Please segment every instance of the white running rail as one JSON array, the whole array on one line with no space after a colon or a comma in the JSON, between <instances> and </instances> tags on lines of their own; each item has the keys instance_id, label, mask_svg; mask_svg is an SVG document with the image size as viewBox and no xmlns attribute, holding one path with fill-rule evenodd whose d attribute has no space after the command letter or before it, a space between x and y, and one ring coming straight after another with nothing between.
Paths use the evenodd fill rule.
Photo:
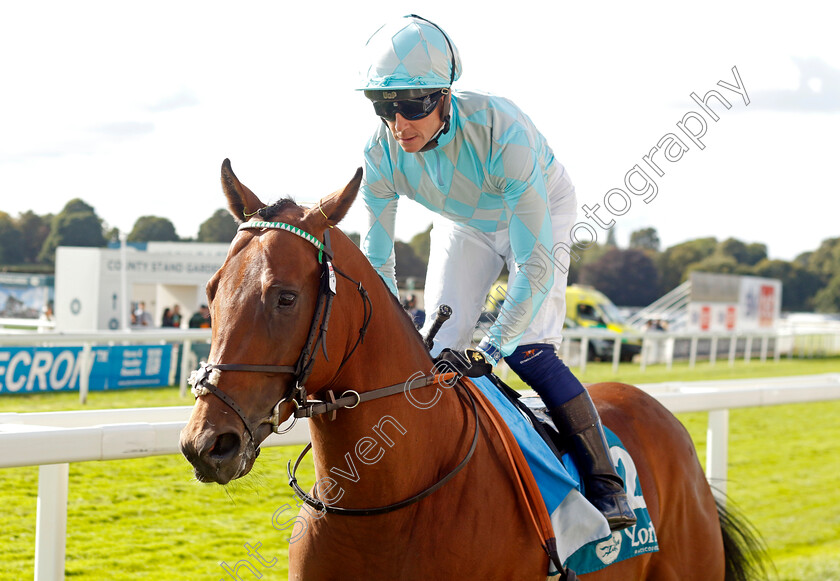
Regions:
<instances>
[{"instance_id":1,"label":"white running rail","mask_svg":"<svg viewBox=\"0 0 840 581\"><path fill-rule=\"evenodd\" d=\"M35 581L64 580L69 462L113 460L179 453L178 442L180 432L190 413L190 406L175 407L38 413L0 413L0 468L39 465L38 505L36 518ZM655 397L674 413L709 411L706 460L706 475L724 494L727 473L729 410L736 408L834 400L840 399L840 374L709 382L673 382L640 386ZM280 446L306 443L309 439L307 423L300 421L293 430L282 436L272 435L262 446Z\"/></svg>"}]
</instances>

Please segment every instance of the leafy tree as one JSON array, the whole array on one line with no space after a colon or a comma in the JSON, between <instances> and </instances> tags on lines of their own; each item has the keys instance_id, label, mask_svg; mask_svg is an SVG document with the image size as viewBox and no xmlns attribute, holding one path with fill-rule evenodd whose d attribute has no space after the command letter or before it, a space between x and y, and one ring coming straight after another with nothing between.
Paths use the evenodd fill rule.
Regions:
<instances>
[{"instance_id":1,"label":"leafy tree","mask_svg":"<svg viewBox=\"0 0 840 581\"><path fill-rule=\"evenodd\" d=\"M616 239L615 227L609 229L607 238L605 246L613 248L617 248L618 247Z\"/></svg>"},{"instance_id":2,"label":"leafy tree","mask_svg":"<svg viewBox=\"0 0 840 581\"><path fill-rule=\"evenodd\" d=\"M361 247L361 236L360 234L355 232L350 232L352 233L346 233L346 234L350 239L357 247Z\"/></svg>"},{"instance_id":3,"label":"leafy tree","mask_svg":"<svg viewBox=\"0 0 840 581\"><path fill-rule=\"evenodd\" d=\"M709 256L716 250L717 240L712 237L689 241L670 247L660 254L657 260L661 279L662 291L667 292L676 287L686 279L689 266Z\"/></svg>"},{"instance_id":4,"label":"leafy tree","mask_svg":"<svg viewBox=\"0 0 840 581\"><path fill-rule=\"evenodd\" d=\"M5 212L0 211L0 264L14 264L23 262L23 258L19 242L20 236L20 232L15 222L10 215Z\"/></svg>"},{"instance_id":5,"label":"leafy tree","mask_svg":"<svg viewBox=\"0 0 840 581\"><path fill-rule=\"evenodd\" d=\"M752 266L767 258L767 252L766 245L758 243L747 244L734 238L728 238L718 245L717 251L724 255L731 256L737 263Z\"/></svg>"},{"instance_id":6,"label":"leafy tree","mask_svg":"<svg viewBox=\"0 0 840 581\"><path fill-rule=\"evenodd\" d=\"M44 216L40 216L29 210L19 215L16 222L20 235L19 243L21 247L21 262L28 263L36 263L38 260L38 256L50 231L50 224L53 217L50 213Z\"/></svg>"},{"instance_id":7,"label":"leafy tree","mask_svg":"<svg viewBox=\"0 0 840 581\"><path fill-rule=\"evenodd\" d=\"M646 306L659 297L659 274L652 258L646 253L637 249L623 250L612 247L597 260L586 264L581 270L580 278L582 283L593 286L608 296L614 303L624 306Z\"/></svg>"},{"instance_id":8,"label":"leafy tree","mask_svg":"<svg viewBox=\"0 0 840 581\"><path fill-rule=\"evenodd\" d=\"M594 243L584 249L573 245L569 258L570 266L568 276L568 284L580 283L581 273L586 265L596 262L606 253L610 250L610 247Z\"/></svg>"},{"instance_id":9,"label":"leafy tree","mask_svg":"<svg viewBox=\"0 0 840 581\"><path fill-rule=\"evenodd\" d=\"M686 268L685 273L686 278L691 272L704 272L726 274L747 274L751 272L749 266L740 264L735 258L729 255L717 251L712 254L695 263L691 264Z\"/></svg>"},{"instance_id":10,"label":"leafy tree","mask_svg":"<svg viewBox=\"0 0 840 581\"><path fill-rule=\"evenodd\" d=\"M747 254L745 259L743 262L752 266L753 266L768 258L767 249L767 245L760 243L749 243L746 248Z\"/></svg>"},{"instance_id":11,"label":"leafy tree","mask_svg":"<svg viewBox=\"0 0 840 581\"><path fill-rule=\"evenodd\" d=\"M657 232L655 228L650 227L638 230L631 233L629 244L629 248L634 249L646 249L658 252L660 247L660 240Z\"/></svg>"},{"instance_id":12,"label":"leafy tree","mask_svg":"<svg viewBox=\"0 0 840 581\"><path fill-rule=\"evenodd\" d=\"M38 260L52 263L55 259L55 249L59 246L101 247L106 245L106 240L103 233L102 223L92 206L77 198L68 202L59 214L55 215L52 219L49 233L39 254Z\"/></svg>"},{"instance_id":13,"label":"leafy tree","mask_svg":"<svg viewBox=\"0 0 840 581\"><path fill-rule=\"evenodd\" d=\"M813 251L808 251L802 253L795 257L793 262L798 265L804 267L802 268L807 268L811 257L813 255Z\"/></svg>"},{"instance_id":14,"label":"leafy tree","mask_svg":"<svg viewBox=\"0 0 840 581\"><path fill-rule=\"evenodd\" d=\"M773 278L781 280L783 285L782 298L782 309L786 311L803 311L813 309L812 299L823 286L821 278L796 262L764 259L753 267L751 274L767 278Z\"/></svg>"},{"instance_id":15,"label":"leafy tree","mask_svg":"<svg viewBox=\"0 0 840 581\"><path fill-rule=\"evenodd\" d=\"M221 242L228 243L232 241L237 231L237 223L229 212L224 209L217 209L214 214L200 225L197 238L199 242Z\"/></svg>"},{"instance_id":16,"label":"leafy tree","mask_svg":"<svg viewBox=\"0 0 840 581\"><path fill-rule=\"evenodd\" d=\"M166 218L154 216L142 216L137 219L132 230L127 237L128 242L170 241L178 241L179 239L174 226L170 220Z\"/></svg>"},{"instance_id":17,"label":"leafy tree","mask_svg":"<svg viewBox=\"0 0 840 581\"><path fill-rule=\"evenodd\" d=\"M822 277L826 283L832 278L840 273L840 238L830 238L823 241L817 249L807 257L807 265L808 269Z\"/></svg>"},{"instance_id":18,"label":"leafy tree","mask_svg":"<svg viewBox=\"0 0 840 581\"><path fill-rule=\"evenodd\" d=\"M120 238L120 232L119 228L115 227L106 228L105 237L108 242L119 242Z\"/></svg>"},{"instance_id":19,"label":"leafy tree","mask_svg":"<svg viewBox=\"0 0 840 581\"><path fill-rule=\"evenodd\" d=\"M815 310L819 312L832 313L836 313L840 312L840 274L832 277L826 286L816 293L813 300Z\"/></svg>"},{"instance_id":20,"label":"leafy tree","mask_svg":"<svg viewBox=\"0 0 840 581\"><path fill-rule=\"evenodd\" d=\"M396 266L395 265L396 274L399 278L412 277L417 277L421 278L425 277L426 271L426 265L421 259L417 257L410 245L401 241L396 241L394 245Z\"/></svg>"},{"instance_id":21,"label":"leafy tree","mask_svg":"<svg viewBox=\"0 0 840 581\"><path fill-rule=\"evenodd\" d=\"M430 252L430 234L432 227L430 224L425 231L417 234L410 239L409 244L413 250L417 258L418 258L426 264L428 263Z\"/></svg>"}]
</instances>

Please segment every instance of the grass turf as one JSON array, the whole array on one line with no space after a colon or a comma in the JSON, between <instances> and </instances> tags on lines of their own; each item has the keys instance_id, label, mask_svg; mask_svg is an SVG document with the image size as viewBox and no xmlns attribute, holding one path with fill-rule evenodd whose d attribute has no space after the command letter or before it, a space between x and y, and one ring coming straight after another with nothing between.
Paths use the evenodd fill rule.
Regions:
<instances>
[{"instance_id":1,"label":"grass turf","mask_svg":"<svg viewBox=\"0 0 840 581\"><path fill-rule=\"evenodd\" d=\"M300 447L266 448L250 476L225 487L197 483L186 460L176 455L117 461L70 464L66 577L86 579L231 579L218 564L223 561L231 567L246 558L265 579L285 579L289 530L277 531L271 524L285 521L293 511L276 512L296 504L284 477L284 462L298 454ZM729 495L764 536L780 581L815 579L840 581L840 493L833 486L840 471L840 402L817 403L734 410L730 414ZM0 469L0 523L6 540L0 548L0 579L32 578L33 570L38 467ZM586 382L609 380L643 383L825 373L840 370L838 359L795 360L729 367L724 363L711 367L702 363L692 370L678 364L670 371L657 366L640 373L637 366L622 365L615 376L609 364L590 364L581 379ZM91 393L86 409L189 404L174 388ZM42 411L80 409L77 394L57 394L0 397L0 411ZM679 415L694 439L702 461L705 456L706 413ZM306 462L301 468L302 482L312 482L314 475ZM259 553L262 563L247 553L246 542ZM239 572L242 578L257 577L242 567Z\"/></svg>"}]
</instances>

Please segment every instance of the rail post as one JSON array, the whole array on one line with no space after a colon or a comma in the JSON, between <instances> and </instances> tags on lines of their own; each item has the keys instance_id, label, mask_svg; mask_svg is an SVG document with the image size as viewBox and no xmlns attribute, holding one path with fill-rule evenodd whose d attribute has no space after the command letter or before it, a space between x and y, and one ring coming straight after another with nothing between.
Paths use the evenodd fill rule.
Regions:
<instances>
[{"instance_id":1,"label":"rail post","mask_svg":"<svg viewBox=\"0 0 840 581\"><path fill-rule=\"evenodd\" d=\"M34 581L63 581L65 576L65 563L68 491L69 483L69 463L44 465L39 466L39 476L36 521L36 535Z\"/></svg>"},{"instance_id":2,"label":"rail post","mask_svg":"<svg viewBox=\"0 0 840 581\"><path fill-rule=\"evenodd\" d=\"M709 411L707 432L706 453L706 478L713 486L712 490L719 501L725 503L727 484L728 444L729 430L729 408Z\"/></svg>"}]
</instances>

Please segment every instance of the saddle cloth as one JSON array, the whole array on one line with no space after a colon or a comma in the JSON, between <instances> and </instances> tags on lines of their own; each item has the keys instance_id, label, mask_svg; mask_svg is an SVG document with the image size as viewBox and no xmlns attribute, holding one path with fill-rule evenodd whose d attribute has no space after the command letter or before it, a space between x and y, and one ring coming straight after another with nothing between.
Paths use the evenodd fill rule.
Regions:
<instances>
[{"instance_id":1,"label":"saddle cloth","mask_svg":"<svg viewBox=\"0 0 840 581\"><path fill-rule=\"evenodd\" d=\"M499 413L517 441L540 491L555 534L557 553L564 566L578 574L589 573L628 558L658 550L655 532L645 502L632 458L613 432L605 428L612 457L618 472L624 481L630 503L637 516L637 524L622 531L611 532L605 518L586 500L581 491L578 471L571 457L566 453L561 461L534 428L530 416L516 407L488 376L470 379ZM534 413L539 421L550 420L539 397L520 399ZM560 574L552 564L548 572L549 577Z\"/></svg>"}]
</instances>

